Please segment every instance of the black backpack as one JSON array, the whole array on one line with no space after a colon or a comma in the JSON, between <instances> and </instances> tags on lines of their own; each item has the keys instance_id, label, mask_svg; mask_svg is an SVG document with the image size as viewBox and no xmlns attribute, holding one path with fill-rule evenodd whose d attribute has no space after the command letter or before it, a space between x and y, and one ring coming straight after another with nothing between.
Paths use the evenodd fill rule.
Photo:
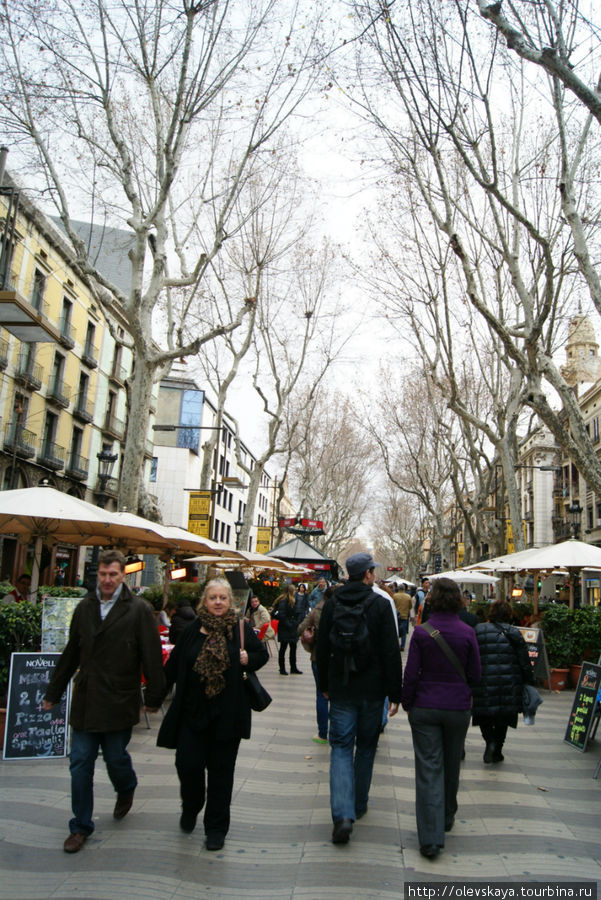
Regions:
<instances>
[{"instance_id":1,"label":"black backpack","mask_svg":"<svg viewBox=\"0 0 601 900\"><path fill-rule=\"evenodd\" d=\"M350 673L359 673L368 667L373 657L373 650L367 624L366 612L374 600L374 594L356 605L347 605L339 600L335 601L330 632L330 642L331 652L337 667L343 674L343 685L348 684Z\"/></svg>"}]
</instances>

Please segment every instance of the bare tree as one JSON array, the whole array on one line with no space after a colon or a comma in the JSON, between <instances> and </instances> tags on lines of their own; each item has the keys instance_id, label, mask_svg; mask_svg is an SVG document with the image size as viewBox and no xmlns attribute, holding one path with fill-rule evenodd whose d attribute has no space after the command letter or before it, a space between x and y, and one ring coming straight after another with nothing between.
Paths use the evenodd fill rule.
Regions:
<instances>
[{"instance_id":1,"label":"bare tree","mask_svg":"<svg viewBox=\"0 0 601 900\"><path fill-rule=\"evenodd\" d=\"M273 457L286 454L297 446L300 438L297 424L288 420L290 427L284 428L289 404L297 397L296 406L300 415L303 408L311 405L312 398L349 338L346 334L339 335L334 327L340 313L337 300L332 298L329 282L335 273L335 256L328 243L316 249L305 245L295 246L287 265L287 270L263 283L264 302L259 306L253 339L255 364L252 379L254 389L261 400L263 413L267 420L265 447L252 468L243 457L239 433L235 434L238 466L247 474L249 482L240 540L240 547L248 546L249 533L253 524L257 494L267 462Z\"/></svg>"},{"instance_id":2,"label":"bare tree","mask_svg":"<svg viewBox=\"0 0 601 900\"><path fill-rule=\"evenodd\" d=\"M577 397L562 376L554 360L568 304L585 289L595 302L595 273L582 262L598 217L598 198L592 189L597 137L592 134L589 115L569 104L555 82L547 107L531 95L523 72L516 69L499 46L487 44L482 19L462 3L445 4L437 0L418 0L408 8L377 2L356 9L365 22L364 43L374 51L379 78L368 79L368 59L361 60L363 94L357 102L410 171L430 221L444 236L458 264L464 296L498 340L508 364L519 369L524 378L523 401L540 416L595 490L601 493L601 465L585 428ZM511 301L499 309L489 300L498 296L488 288L498 276ZM563 408L560 414L551 405L549 387L559 396ZM575 249L578 227L584 246L580 256ZM574 208L591 211L592 215L577 215ZM388 86L382 103L382 80ZM572 221L568 221L567 192Z\"/></svg>"},{"instance_id":3,"label":"bare tree","mask_svg":"<svg viewBox=\"0 0 601 900\"><path fill-rule=\"evenodd\" d=\"M136 364L129 382L129 415L120 486L120 504L136 510L143 472L143 451L153 381L164 373L173 359L197 353L202 344L236 328L249 308L243 302L232 310L233 317L194 335L175 316L174 298L193 293L230 235L236 234L248 213L235 205L248 178L271 168L270 142L285 122L289 121L314 82L312 57L320 4L307 13L294 1L282 8L275 0L241 3L230 0L152 0L147 4L100 0L82 5L74 0L18 5L2 0L2 43L3 90L0 99L1 120L7 137L15 142L29 186L38 183L43 196L53 203L74 253L74 269L110 319L111 307L117 302L127 322ZM83 216L91 221L122 225L132 232L130 289L123 293L95 263L73 221ZM168 319L159 332L156 327L158 304Z\"/></svg>"},{"instance_id":4,"label":"bare tree","mask_svg":"<svg viewBox=\"0 0 601 900\"><path fill-rule=\"evenodd\" d=\"M590 41L599 43L599 30L581 10L578 0L556 3L551 0L536 0L527 4L512 2L504 4L487 0L477 0L481 16L490 22L505 39L508 48L525 60L538 66L554 80L560 81L565 88L572 92L601 124L601 76L596 72L589 52Z\"/></svg>"},{"instance_id":5,"label":"bare tree","mask_svg":"<svg viewBox=\"0 0 601 900\"><path fill-rule=\"evenodd\" d=\"M373 445L367 441L365 433L353 414L350 400L338 391L324 387L316 393L310 405L296 404L289 410L288 426L297 438L291 440L290 485L293 494L298 500L297 514L324 521L326 535L315 539L316 546L333 559L339 557L366 519L370 503L370 488L373 483L376 458Z\"/></svg>"}]
</instances>

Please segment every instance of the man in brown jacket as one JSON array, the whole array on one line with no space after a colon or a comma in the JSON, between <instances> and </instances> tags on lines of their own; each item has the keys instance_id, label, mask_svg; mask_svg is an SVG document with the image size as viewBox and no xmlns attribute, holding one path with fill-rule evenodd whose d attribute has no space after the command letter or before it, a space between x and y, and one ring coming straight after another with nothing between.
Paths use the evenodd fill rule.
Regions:
<instances>
[{"instance_id":1,"label":"man in brown jacket","mask_svg":"<svg viewBox=\"0 0 601 900\"><path fill-rule=\"evenodd\" d=\"M127 748L133 727L139 720L141 701L141 672L146 680L146 710L153 713L160 705L164 692L161 645L155 621L148 602L131 594L125 582L125 558L120 552L109 550L99 555L97 591L88 593L79 603L73 615L68 642L58 662L42 705L47 710L59 701L71 678L76 673L70 719L72 734L70 761L73 818L69 822L70 833L64 843L64 850L70 854L79 851L93 830L93 780L95 761L101 746L108 774L117 794L113 817L121 820L131 808L137 780Z\"/></svg>"}]
</instances>

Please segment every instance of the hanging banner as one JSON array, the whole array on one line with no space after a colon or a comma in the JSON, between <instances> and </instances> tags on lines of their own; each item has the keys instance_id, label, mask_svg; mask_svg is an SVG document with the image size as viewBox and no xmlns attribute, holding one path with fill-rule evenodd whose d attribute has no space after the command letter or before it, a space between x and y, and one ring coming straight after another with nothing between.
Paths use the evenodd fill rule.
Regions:
<instances>
[{"instance_id":1,"label":"hanging banner","mask_svg":"<svg viewBox=\"0 0 601 900\"><path fill-rule=\"evenodd\" d=\"M200 537L210 539L211 521L210 522L211 502L211 491L190 492L189 500L188 530Z\"/></svg>"},{"instance_id":2,"label":"hanging banner","mask_svg":"<svg viewBox=\"0 0 601 900\"><path fill-rule=\"evenodd\" d=\"M259 526L261 527L257 527L256 542L256 551L259 553L267 553L271 548L271 528L269 527Z\"/></svg>"}]
</instances>

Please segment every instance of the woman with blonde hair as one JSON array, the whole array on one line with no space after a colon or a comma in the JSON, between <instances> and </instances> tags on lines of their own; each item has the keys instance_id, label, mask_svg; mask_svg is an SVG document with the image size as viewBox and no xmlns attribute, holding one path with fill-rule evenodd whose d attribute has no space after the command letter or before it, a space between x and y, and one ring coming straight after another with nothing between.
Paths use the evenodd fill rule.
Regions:
<instances>
[{"instance_id":1,"label":"woman with blonde hair","mask_svg":"<svg viewBox=\"0 0 601 900\"><path fill-rule=\"evenodd\" d=\"M289 648L290 674L303 674L297 667L296 656L298 637L298 626L304 617L302 614L301 605L295 594L295 587L290 583L276 599L274 607L273 618L278 621L277 635L279 644L279 669L281 675L288 675L285 664L285 657L286 649Z\"/></svg>"},{"instance_id":2,"label":"woman with blonde hair","mask_svg":"<svg viewBox=\"0 0 601 900\"><path fill-rule=\"evenodd\" d=\"M251 711L243 682L243 670L256 671L268 661L268 652L247 622L241 625L234 610L231 587L226 580L216 579L207 583L198 608L198 616L182 633L165 666L167 688L176 685L175 696L159 730L157 745L176 749L175 764L180 783L181 807L180 828L188 834L194 830L198 814L204 808L204 826L207 850L222 849L230 822L230 808L235 766L240 740L251 736ZM244 634L244 650L241 646L241 626Z\"/></svg>"}]
</instances>

